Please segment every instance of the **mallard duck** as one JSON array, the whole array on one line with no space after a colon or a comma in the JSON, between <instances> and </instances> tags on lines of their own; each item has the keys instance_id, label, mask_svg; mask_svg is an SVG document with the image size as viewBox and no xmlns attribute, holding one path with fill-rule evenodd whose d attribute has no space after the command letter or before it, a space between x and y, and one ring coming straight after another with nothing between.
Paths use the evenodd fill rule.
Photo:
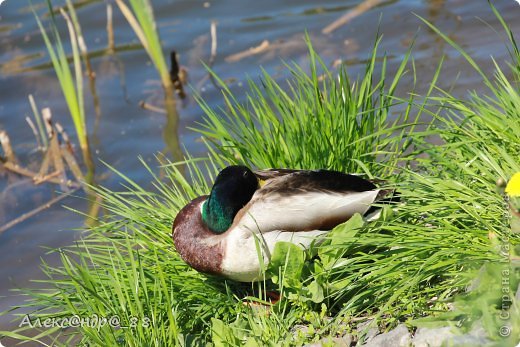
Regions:
<instances>
[{"instance_id":1,"label":"mallard duck","mask_svg":"<svg viewBox=\"0 0 520 347\"><path fill-rule=\"evenodd\" d=\"M347 220L356 213L367 215L377 209L371 204L389 195L392 191L378 189L375 184L358 176L327 170L306 170L272 169L253 172L245 166L228 166L218 174L209 196L201 196L191 201L177 214L172 229L175 246L183 260L198 271L223 276L240 282L251 282L263 279L261 262L267 263L278 240L291 242L303 248L308 248L315 239Z\"/></svg>"}]
</instances>

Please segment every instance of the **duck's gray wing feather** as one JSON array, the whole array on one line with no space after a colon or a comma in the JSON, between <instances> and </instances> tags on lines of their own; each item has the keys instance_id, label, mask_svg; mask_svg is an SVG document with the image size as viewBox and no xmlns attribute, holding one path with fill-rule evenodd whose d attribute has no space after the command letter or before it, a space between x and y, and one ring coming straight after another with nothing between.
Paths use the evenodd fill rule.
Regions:
<instances>
[{"instance_id":1,"label":"duck's gray wing feather","mask_svg":"<svg viewBox=\"0 0 520 347\"><path fill-rule=\"evenodd\" d=\"M324 192L342 194L352 192L360 192L377 189L376 185L369 181L357 176L329 170L292 170L279 169L275 170L268 170L268 172L263 171L263 178L266 182L257 193L264 195L270 194L291 195L301 194L305 192Z\"/></svg>"}]
</instances>

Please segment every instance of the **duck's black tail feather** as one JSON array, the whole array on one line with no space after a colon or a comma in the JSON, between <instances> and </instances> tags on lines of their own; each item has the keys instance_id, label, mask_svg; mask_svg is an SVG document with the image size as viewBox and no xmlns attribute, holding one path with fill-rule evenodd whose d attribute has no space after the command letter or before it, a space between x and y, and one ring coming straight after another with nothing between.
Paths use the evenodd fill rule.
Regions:
<instances>
[{"instance_id":1,"label":"duck's black tail feather","mask_svg":"<svg viewBox=\"0 0 520 347\"><path fill-rule=\"evenodd\" d=\"M364 217L369 220L373 220L378 218L382 207L381 205L391 205L396 204L401 201L400 193L393 189L381 189L378 193L373 205L371 205L369 209L365 212Z\"/></svg>"}]
</instances>

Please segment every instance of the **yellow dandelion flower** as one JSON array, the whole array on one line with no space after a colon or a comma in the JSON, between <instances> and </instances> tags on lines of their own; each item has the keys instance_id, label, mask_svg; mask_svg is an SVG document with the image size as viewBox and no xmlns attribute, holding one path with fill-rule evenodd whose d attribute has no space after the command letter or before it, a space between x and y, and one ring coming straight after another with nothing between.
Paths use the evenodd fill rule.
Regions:
<instances>
[{"instance_id":1,"label":"yellow dandelion flower","mask_svg":"<svg viewBox=\"0 0 520 347\"><path fill-rule=\"evenodd\" d=\"M517 172L512 176L507 185L505 189L505 192L511 197L513 197L520 196L520 172Z\"/></svg>"}]
</instances>

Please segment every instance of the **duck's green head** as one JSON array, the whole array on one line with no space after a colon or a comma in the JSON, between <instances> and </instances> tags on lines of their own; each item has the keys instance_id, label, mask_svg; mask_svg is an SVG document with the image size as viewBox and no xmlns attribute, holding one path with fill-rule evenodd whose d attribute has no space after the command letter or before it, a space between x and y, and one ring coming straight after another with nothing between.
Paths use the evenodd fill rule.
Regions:
<instances>
[{"instance_id":1,"label":"duck's green head","mask_svg":"<svg viewBox=\"0 0 520 347\"><path fill-rule=\"evenodd\" d=\"M209 197L205 202L202 208L202 219L209 229L218 234L225 232L230 227L237 212L250 201L254 193L259 186L259 180L249 168L239 165L226 167L218 174Z\"/></svg>"}]
</instances>

